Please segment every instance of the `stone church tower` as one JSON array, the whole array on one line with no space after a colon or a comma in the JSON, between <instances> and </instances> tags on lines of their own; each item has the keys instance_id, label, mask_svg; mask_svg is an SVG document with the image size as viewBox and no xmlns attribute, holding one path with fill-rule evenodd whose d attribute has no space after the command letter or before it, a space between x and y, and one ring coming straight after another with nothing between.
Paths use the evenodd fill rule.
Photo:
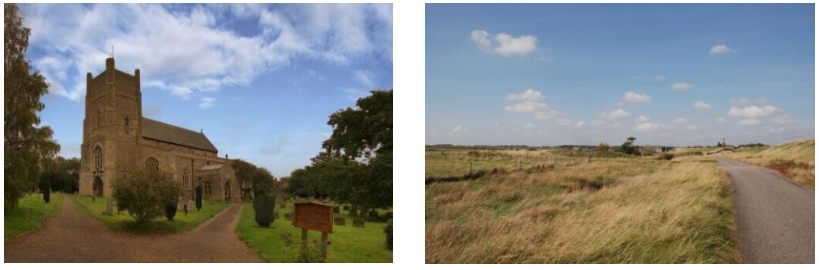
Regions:
<instances>
[{"instance_id":1,"label":"stone church tower","mask_svg":"<svg viewBox=\"0 0 819 270\"><path fill-rule=\"evenodd\" d=\"M113 58L107 58L105 71L95 77L88 73L83 126L83 140L81 148L81 167L79 185L79 195L112 196L112 183L136 169L146 169L159 170L170 173L182 192L183 201L193 199L195 186L202 186L205 200L222 201L240 201L240 190L233 170L228 159L218 157L218 151L202 131L198 132L147 118L142 117L142 98L140 84L140 70L136 69L133 75L117 70Z\"/></svg>"}]
</instances>

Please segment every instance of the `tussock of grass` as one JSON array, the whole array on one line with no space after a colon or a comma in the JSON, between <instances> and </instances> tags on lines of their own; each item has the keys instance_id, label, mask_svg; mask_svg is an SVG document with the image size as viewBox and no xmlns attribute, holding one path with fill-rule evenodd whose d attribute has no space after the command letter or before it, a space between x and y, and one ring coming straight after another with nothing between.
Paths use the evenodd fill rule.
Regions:
<instances>
[{"instance_id":1,"label":"tussock of grass","mask_svg":"<svg viewBox=\"0 0 819 270\"><path fill-rule=\"evenodd\" d=\"M801 185L812 190L815 189L815 139L808 139L806 140L799 140L776 146L764 148L759 147L743 149L735 153L728 153L724 154L726 157L740 160L774 169Z\"/></svg>"},{"instance_id":2,"label":"tussock of grass","mask_svg":"<svg viewBox=\"0 0 819 270\"><path fill-rule=\"evenodd\" d=\"M542 172L513 171L506 174L494 174L469 182L436 183L426 186L426 263L725 263L736 262L736 246L733 236L733 217L730 199L731 193L727 176L704 157L683 157L668 161L636 158L604 158L590 163L579 162L570 167L562 166ZM427 175L436 174L428 168Z\"/></svg>"},{"instance_id":3,"label":"tussock of grass","mask_svg":"<svg viewBox=\"0 0 819 270\"><path fill-rule=\"evenodd\" d=\"M4 241L12 239L24 233L41 229L45 219L58 215L62 207L63 193L51 193L51 198L50 203L46 204L42 198L42 194L36 193L29 194L21 198L17 209L4 212Z\"/></svg>"}]
</instances>

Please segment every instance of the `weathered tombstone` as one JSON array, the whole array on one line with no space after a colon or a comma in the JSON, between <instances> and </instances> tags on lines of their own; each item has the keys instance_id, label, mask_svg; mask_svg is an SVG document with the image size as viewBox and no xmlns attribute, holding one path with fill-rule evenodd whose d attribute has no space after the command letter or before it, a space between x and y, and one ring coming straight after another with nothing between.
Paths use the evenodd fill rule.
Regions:
<instances>
[{"instance_id":1,"label":"weathered tombstone","mask_svg":"<svg viewBox=\"0 0 819 270\"><path fill-rule=\"evenodd\" d=\"M301 254L303 261L306 261L307 251L307 230L313 230L322 232L321 243L321 247L322 263L326 260L328 236L333 230L333 219L332 206L315 202L299 202L294 204L293 221L294 226L302 229L302 250Z\"/></svg>"},{"instance_id":2,"label":"weathered tombstone","mask_svg":"<svg viewBox=\"0 0 819 270\"><path fill-rule=\"evenodd\" d=\"M346 205L344 207L343 205L343 210L348 211L350 210L350 206Z\"/></svg>"},{"instance_id":3,"label":"weathered tombstone","mask_svg":"<svg viewBox=\"0 0 819 270\"><path fill-rule=\"evenodd\" d=\"M334 224L340 226L345 226L346 224L346 219L343 217L335 217L334 220Z\"/></svg>"},{"instance_id":4,"label":"weathered tombstone","mask_svg":"<svg viewBox=\"0 0 819 270\"><path fill-rule=\"evenodd\" d=\"M106 211L103 212L103 215L109 215L109 216L113 214L113 200L110 198L108 198L107 202Z\"/></svg>"},{"instance_id":5,"label":"weathered tombstone","mask_svg":"<svg viewBox=\"0 0 819 270\"><path fill-rule=\"evenodd\" d=\"M361 228L365 228L365 223L364 219L360 218L354 218L353 221L353 227Z\"/></svg>"},{"instance_id":6,"label":"weathered tombstone","mask_svg":"<svg viewBox=\"0 0 819 270\"><path fill-rule=\"evenodd\" d=\"M333 212L336 214L340 213L340 208L337 206L333 208Z\"/></svg>"},{"instance_id":7,"label":"weathered tombstone","mask_svg":"<svg viewBox=\"0 0 819 270\"><path fill-rule=\"evenodd\" d=\"M285 219L291 221L293 220L293 214L292 212L290 213L285 213Z\"/></svg>"}]
</instances>

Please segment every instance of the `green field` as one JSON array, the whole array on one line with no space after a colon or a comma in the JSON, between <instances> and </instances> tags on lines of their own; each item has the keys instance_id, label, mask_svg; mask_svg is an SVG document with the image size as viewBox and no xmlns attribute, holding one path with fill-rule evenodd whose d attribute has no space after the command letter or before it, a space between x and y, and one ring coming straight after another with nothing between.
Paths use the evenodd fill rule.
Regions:
<instances>
[{"instance_id":1,"label":"green field","mask_svg":"<svg viewBox=\"0 0 819 270\"><path fill-rule=\"evenodd\" d=\"M297 262L299 255L301 229L294 227L291 221L284 220L284 213L292 211L292 204L287 204L287 208L282 208L277 204L275 211L280 212L279 216L269 228L262 228L255 223L253 207L251 203L245 203L239 224L236 231L240 238L251 248L256 250L266 259L270 262ZM352 226L352 219L347 211L341 210L341 214L346 217L346 226L334 226L333 233L329 235L329 243L326 262L335 263L391 263L393 259L392 251L385 249L385 236L384 232L385 222L366 222L365 228L356 228ZM308 242L320 241L321 233L309 230ZM380 215L391 210L379 210Z\"/></svg>"},{"instance_id":2,"label":"green field","mask_svg":"<svg viewBox=\"0 0 819 270\"><path fill-rule=\"evenodd\" d=\"M203 222L214 216L229 206L229 203L213 202L215 203L204 202L201 211L190 210L186 216L180 209L177 213L173 221L169 221L163 216L154 219L150 224L140 227L136 226L133 218L125 211L116 214L116 208L114 208L114 214L110 216L102 214L108 204L105 198L98 198L93 203L91 197L83 196L75 196L74 200L78 207L82 212L92 216L101 221L108 227L114 230L138 233L158 234L183 232L192 229Z\"/></svg>"},{"instance_id":3,"label":"green field","mask_svg":"<svg viewBox=\"0 0 819 270\"><path fill-rule=\"evenodd\" d=\"M36 193L26 195L20 200L18 208L12 211L8 211L4 212L4 241L12 239L24 233L40 229L45 219L59 214L62 208L63 194L59 193L52 193L50 203L46 204L43 199L42 194Z\"/></svg>"},{"instance_id":4,"label":"green field","mask_svg":"<svg viewBox=\"0 0 819 270\"><path fill-rule=\"evenodd\" d=\"M592 150L544 150L442 149L427 148L426 155L425 245L426 263L733 263L738 261L733 219L730 182L726 174L718 169L713 157L693 155L665 160L657 156L629 156ZM472 175L468 176L463 164L473 163Z\"/></svg>"}]
</instances>

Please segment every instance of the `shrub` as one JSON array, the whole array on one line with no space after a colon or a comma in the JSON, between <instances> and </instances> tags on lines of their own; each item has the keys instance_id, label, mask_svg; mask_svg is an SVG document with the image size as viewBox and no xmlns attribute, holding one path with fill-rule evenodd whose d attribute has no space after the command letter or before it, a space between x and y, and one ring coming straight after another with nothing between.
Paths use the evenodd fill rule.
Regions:
<instances>
[{"instance_id":1,"label":"shrub","mask_svg":"<svg viewBox=\"0 0 819 270\"><path fill-rule=\"evenodd\" d=\"M175 204L180 194L179 187L171 180L171 176L166 173L149 170L136 170L122 178L118 179L113 186L113 196L117 202L118 209L123 210L127 210L137 223L143 223L162 215L166 205Z\"/></svg>"},{"instance_id":2,"label":"shrub","mask_svg":"<svg viewBox=\"0 0 819 270\"><path fill-rule=\"evenodd\" d=\"M173 204L169 204L165 206L165 217L170 221L172 221L177 211L177 206L174 202Z\"/></svg>"},{"instance_id":3,"label":"shrub","mask_svg":"<svg viewBox=\"0 0 819 270\"><path fill-rule=\"evenodd\" d=\"M261 227L269 227L274 220L273 212L275 208L275 196L268 194L261 194L256 196L254 200L255 216L255 220L257 224Z\"/></svg>"},{"instance_id":4,"label":"shrub","mask_svg":"<svg viewBox=\"0 0 819 270\"><path fill-rule=\"evenodd\" d=\"M48 204L50 201L50 188L47 188L42 191L43 193L43 198L46 204Z\"/></svg>"},{"instance_id":5,"label":"shrub","mask_svg":"<svg viewBox=\"0 0 819 270\"><path fill-rule=\"evenodd\" d=\"M200 210L202 207L202 199L203 190L201 186L197 186L195 189L195 203L197 210Z\"/></svg>"},{"instance_id":6,"label":"shrub","mask_svg":"<svg viewBox=\"0 0 819 270\"><path fill-rule=\"evenodd\" d=\"M386 241L385 245L388 250L393 250L393 232L392 219L390 219L387 224L387 225L384 229L384 231L386 235Z\"/></svg>"},{"instance_id":7,"label":"shrub","mask_svg":"<svg viewBox=\"0 0 819 270\"><path fill-rule=\"evenodd\" d=\"M663 159L666 160L671 160L673 159L675 155L671 153L664 153L662 156Z\"/></svg>"}]
</instances>

